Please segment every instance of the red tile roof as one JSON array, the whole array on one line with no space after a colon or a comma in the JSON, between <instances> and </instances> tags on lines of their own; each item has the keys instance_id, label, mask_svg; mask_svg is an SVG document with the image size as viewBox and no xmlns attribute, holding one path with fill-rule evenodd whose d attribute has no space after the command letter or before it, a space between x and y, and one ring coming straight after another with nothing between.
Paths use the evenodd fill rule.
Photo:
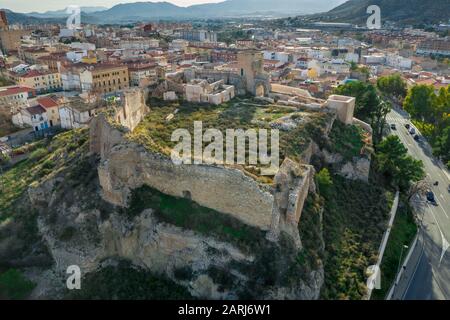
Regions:
<instances>
[{"instance_id":1,"label":"red tile roof","mask_svg":"<svg viewBox=\"0 0 450 320\"><path fill-rule=\"evenodd\" d=\"M37 101L39 104L41 106L46 109L48 108L57 107L58 105L58 103L49 97L41 97L43 98L38 98Z\"/></svg>"},{"instance_id":2,"label":"red tile roof","mask_svg":"<svg viewBox=\"0 0 450 320\"><path fill-rule=\"evenodd\" d=\"M42 114L46 112L46 110L42 107L39 105L35 106L26 108L27 111L32 115Z\"/></svg>"},{"instance_id":3,"label":"red tile roof","mask_svg":"<svg viewBox=\"0 0 450 320\"><path fill-rule=\"evenodd\" d=\"M17 94L19 93L32 92L35 90L33 89L28 87L20 86L15 86L17 87L12 87L1 90L0 88L0 96L7 96Z\"/></svg>"},{"instance_id":4,"label":"red tile roof","mask_svg":"<svg viewBox=\"0 0 450 320\"><path fill-rule=\"evenodd\" d=\"M30 71L22 75L20 75L21 77L28 78L36 77L44 75L50 74L53 72L45 71L47 72L35 70L30 70Z\"/></svg>"}]
</instances>

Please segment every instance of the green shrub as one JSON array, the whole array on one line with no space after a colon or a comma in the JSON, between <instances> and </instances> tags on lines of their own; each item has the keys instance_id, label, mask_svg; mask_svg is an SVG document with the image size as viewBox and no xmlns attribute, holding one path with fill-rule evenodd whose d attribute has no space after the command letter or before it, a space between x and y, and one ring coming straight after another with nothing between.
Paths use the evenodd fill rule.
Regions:
<instances>
[{"instance_id":1,"label":"green shrub","mask_svg":"<svg viewBox=\"0 0 450 320\"><path fill-rule=\"evenodd\" d=\"M316 174L316 179L319 189L320 192L324 195L328 193L331 186L332 186L333 182L328 169L326 167Z\"/></svg>"},{"instance_id":2,"label":"green shrub","mask_svg":"<svg viewBox=\"0 0 450 320\"><path fill-rule=\"evenodd\" d=\"M182 228L195 231L206 236L214 236L224 241L230 242L247 251L264 238L264 233L257 228L249 226L230 216L205 207L201 206L189 199L173 197L162 193L157 190L146 186L133 190L130 201L130 206L123 213L132 218L133 217L140 214L144 210L149 208L153 209L156 217L162 222L169 223Z\"/></svg>"},{"instance_id":3,"label":"green shrub","mask_svg":"<svg viewBox=\"0 0 450 320\"><path fill-rule=\"evenodd\" d=\"M333 183L330 187L329 192L323 195L325 199L323 218L323 231L325 243L325 283L321 293L323 299L361 299L366 292L366 268L375 263L378 250L387 222L390 209L390 193L376 184L368 184L363 182L347 180L339 176L332 176Z\"/></svg>"},{"instance_id":4,"label":"green shrub","mask_svg":"<svg viewBox=\"0 0 450 320\"><path fill-rule=\"evenodd\" d=\"M330 134L330 138L331 142L329 146L331 152L337 153L342 155L346 161L351 161L355 157L361 156L361 150L363 149L364 145L362 134L362 130L358 127L353 125L352 126L348 126L338 121L335 121L332 129Z\"/></svg>"},{"instance_id":5,"label":"green shrub","mask_svg":"<svg viewBox=\"0 0 450 320\"><path fill-rule=\"evenodd\" d=\"M52 169L54 168L56 164L52 160L48 159L43 162L42 167L44 169Z\"/></svg>"},{"instance_id":6,"label":"green shrub","mask_svg":"<svg viewBox=\"0 0 450 320\"><path fill-rule=\"evenodd\" d=\"M45 148L39 148L35 150L30 154L29 159L31 161L36 162L40 160L45 157L45 156L49 154L49 151Z\"/></svg>"},{"instance_id":7,"label":"green shrub","mask_svg":"<svg viewBox=\"0 0 450 320\"><path fill-rule=\"evenodd\" d=\"M0 299L8 299L19 300L27 298L35 286L35 284L29 280L19 271L15 269L10 269L0 275Z\"/></svg>"}]
</instances>

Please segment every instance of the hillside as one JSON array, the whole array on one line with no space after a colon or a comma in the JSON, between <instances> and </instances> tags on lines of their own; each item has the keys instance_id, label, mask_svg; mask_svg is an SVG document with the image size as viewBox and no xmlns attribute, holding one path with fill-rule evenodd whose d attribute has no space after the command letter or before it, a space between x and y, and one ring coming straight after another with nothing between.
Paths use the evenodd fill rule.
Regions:
<instances>
[{"instance_id":1,"label":"hillside","mask_svg":"<svg viewBox=\"0 0 450 320\"><path fill-rule=\"evenodd\" d=\"M9 24L38 24L43 22L44 20L35 17L31 17L25 14L21 13L17 13L7 9L0 9L5 11Z\"/></svg>"},{"instance_id":2,"label":"hillside","mask_svg":"<svg viewBox=\"0 0 450 320\"><path fill-rule=\"evenodd\" d=\"M314 18L318 20L334 22L348 22L362 24L366 21L369 15L365 12L370 5L378 5L381 9L381 16L385 21L398 22L405 24L436 23L450 20L450 4L448 0L398 0L394 1L390 0L350 0L341 5L324 14L315 15Z\"/></svg>"}]
</instances>

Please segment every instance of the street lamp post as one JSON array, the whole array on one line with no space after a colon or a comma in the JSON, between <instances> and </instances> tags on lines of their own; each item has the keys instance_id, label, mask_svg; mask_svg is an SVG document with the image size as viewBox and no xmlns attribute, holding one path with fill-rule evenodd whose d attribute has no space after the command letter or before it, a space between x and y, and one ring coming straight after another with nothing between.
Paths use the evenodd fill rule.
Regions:
<instances>
[{"instance_id":1,"label":"street lamp post","mask_svg":"<svg viewBox=\"0 0 450 320\"><path fill-rule=\"evenodd\" d=\"M409 247L407 245L403 245L401 251L401 253L398 266L397 273L397 275L400 271L400 269L402 261L403 253L404 249L408 249Z\"/></svg>"},{"instance_id":2,"label":"street lamp post","mask_svg":"<svg viewBox=\"0 0 450 320\"><path fill-rule=\"evenodd\" d=\"M401 249L401 252L398 266L396 275L397 275L398 278L398 274L399 274L402 261L403 254L403 250L410 248L406 245L403 245ZM392 298L394 298L397 287L399 283L399 281L396 281L401 279L396 279L394 283L393 293L392 294Z\"/></svg>"}]
</instances>

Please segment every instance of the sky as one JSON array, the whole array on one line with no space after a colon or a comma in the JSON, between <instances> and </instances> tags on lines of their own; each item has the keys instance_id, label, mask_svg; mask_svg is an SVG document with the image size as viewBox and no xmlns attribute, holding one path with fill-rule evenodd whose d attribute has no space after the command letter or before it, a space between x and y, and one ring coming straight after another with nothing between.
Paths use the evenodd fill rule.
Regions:
<instances>
[{"instance_id":1,"label":"sky","mask_svg":"<svg viewBox=\"0 0 450 320\"><path fill-rule=\"evenodd\" d=\"M38 1L22 0L0 0L0 8L5 8L17 12L40 12L60 10L65 8L70 5L89 6L96 6L111 7L119 3L146 2L146 1L157 2L167 1L180 6L187 6L195 4L221 2L225 0L152 0L81 0L42 0Z\"/></svg>"}]
</instances>

